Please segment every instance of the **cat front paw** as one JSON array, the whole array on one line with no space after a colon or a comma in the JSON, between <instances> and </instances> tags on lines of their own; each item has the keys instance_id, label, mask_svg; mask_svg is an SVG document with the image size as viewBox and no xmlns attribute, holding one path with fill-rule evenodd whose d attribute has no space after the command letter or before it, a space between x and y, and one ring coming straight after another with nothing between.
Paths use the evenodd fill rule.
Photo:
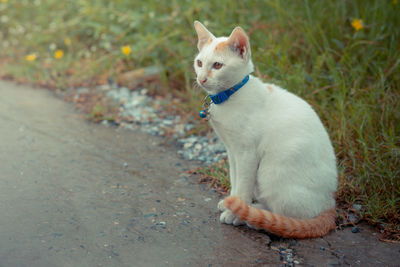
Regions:
<instances>
[{"instance_id":1,"label":"cat front paw","mask_svg":"<svg viewBox=\"0 0 400 267\"><path fill-rule=\"evenodd\" d=\"M220 216L220 222L223 223L227 224L231 224L235 226L242 225L245 223L242 221L233 214L232 211L224 209L226 210L222 212Z\"/></svg>"}]
</instances>

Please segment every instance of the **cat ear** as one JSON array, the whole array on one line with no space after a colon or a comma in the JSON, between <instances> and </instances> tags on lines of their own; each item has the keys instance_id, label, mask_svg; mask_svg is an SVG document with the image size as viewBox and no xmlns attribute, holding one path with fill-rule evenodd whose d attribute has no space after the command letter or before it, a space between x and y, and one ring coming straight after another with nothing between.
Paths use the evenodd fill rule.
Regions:
<instances>
[{"instance_id":1,"label":"cat ear","mask_svg":"<svg viewBox=\"0 0 400 267\"><path fill-rule=\"evenodd\" d=\"M211 38L211 40L215 38L213 34L207 30L205 26L201 23L199 21L195 21L194 24L194 26L198 36L198 42L197 46L199 51L201 50L205 43L206 44Z\"/></svg>"},{"instance_id":2,"label":"cat ear","mask_svg":"<svg viewBox=\"0 0 400 267\"><path fill-rule=\"evenodd\" d=\"M241 27L236 27L232 32L227 42L231 49L238 53L243 59L248 59L251 55L249 39L247 35Z\"/></svg>"}]
</instances>

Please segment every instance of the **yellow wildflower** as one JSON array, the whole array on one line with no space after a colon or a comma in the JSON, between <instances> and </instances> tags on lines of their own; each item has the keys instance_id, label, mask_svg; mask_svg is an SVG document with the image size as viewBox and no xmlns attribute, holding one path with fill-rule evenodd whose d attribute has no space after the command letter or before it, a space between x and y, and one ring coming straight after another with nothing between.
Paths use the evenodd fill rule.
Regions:
<instances>
[{"instance_id":1,"label":"yellow wildflower","mask_svg":"<svg viewBox=\"0 0 400 267\"><path fill-rule=\"evenodd\" d=\"M131 52L131 47L128 45L124 46L122 46L121 49L122 53L126 55L127 57Z\"/></svg>"},{"instance_id":2,"label":"yellow wildflower","mask_svg":"<svg viewBox=\"0 0 400 267\"><path fill-rule=\"evenodd\" d=\"M29 61L33 61L36 60L37 57L36 54L32 53L33 54L29 54L25 56L25 60Z\"/></svg>"},{"instance_id":3,"label":"yellow wildflower","mask_svg":"<svg viewBox=\"0 0 400 267\"><path fill-rule=\"evenodd\" d=\"M63 50L58 49L58 51L57 49L54 53L54 58L57 59L61 59L64 55L64 54Z\"/></svg>"},{"instance_id":4,"label":"yellow wildflower","mask_svg":"<svg viewBox=\"0 0 400 267\"><path fill-rule=\"evenodd\" d=\"M399 0L393 0L393 4L396 5L398 1Z\"/></svg>"},{"instance_id":5,"label":"yellow wildflower","mask_svg":"<svg viewBox=\"0 0 400 267\"><path fill-rule=\"evenodd\" d=\"M71 44L71 39L67 37L67 39L66 37L64 41L65 45L70 46Z\"/></svg>"},{"instance_id":6,"label":"yellow wildflower","mask_svg":"<svg viewBox=\"0 0 400 267\"><path fill-rule=\"evenodd\" d=\"M363 21L360 19L353 19L352 23L351 24L353 28L357 31L358 31L364 27L363 25Z\"/></svg>"},{"instance_id":7,"label":"yellow wildflower","mask_svg":"<svg viewBox=\"0 0 400 267\"><path fill-rule=\"evenodd\" d=\"M7 3L9 1L7 0L1 0L2 3Z\"/></svg>"}]
</instances>

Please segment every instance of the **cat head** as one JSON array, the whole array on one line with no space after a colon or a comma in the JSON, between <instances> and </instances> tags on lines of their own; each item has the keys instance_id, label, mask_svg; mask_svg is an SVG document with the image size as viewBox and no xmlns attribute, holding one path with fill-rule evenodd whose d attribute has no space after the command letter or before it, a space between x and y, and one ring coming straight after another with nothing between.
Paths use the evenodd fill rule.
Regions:
<instances>
[{"instance_id":1,"label":"cat head","mask_svg":"<svg viewBox=\"0 0 400 267\"><path fill-rule=\"evenodd\" d=\"M240 82L243 78L254 70L253 64L251 60L251 54L249 38L241 27L236 27L232 32L229 37L215 37L204 25L195 20L194 26L198 36L198 43L197 45L199 52L194 61L194 66L197 76L197 83L210 94L216 94L229 88Z\"/></svg>"}]
</instances>

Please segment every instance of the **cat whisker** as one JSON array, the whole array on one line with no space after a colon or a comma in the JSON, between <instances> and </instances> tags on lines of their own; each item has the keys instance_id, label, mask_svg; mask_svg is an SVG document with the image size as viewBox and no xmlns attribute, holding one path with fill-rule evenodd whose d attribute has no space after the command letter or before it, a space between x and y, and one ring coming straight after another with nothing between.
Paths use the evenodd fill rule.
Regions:
<instances>
[{"instance_id":1,"label":"cat whisker","mask_svg":"<svg viewBox=\"0 0 400 267\"><path fill-rule=\"evenodd\" d=\"M202 88L198 85L197 81L194 81L192 84L192 89L200 89Z\"/></svg>"}]
</instances>

